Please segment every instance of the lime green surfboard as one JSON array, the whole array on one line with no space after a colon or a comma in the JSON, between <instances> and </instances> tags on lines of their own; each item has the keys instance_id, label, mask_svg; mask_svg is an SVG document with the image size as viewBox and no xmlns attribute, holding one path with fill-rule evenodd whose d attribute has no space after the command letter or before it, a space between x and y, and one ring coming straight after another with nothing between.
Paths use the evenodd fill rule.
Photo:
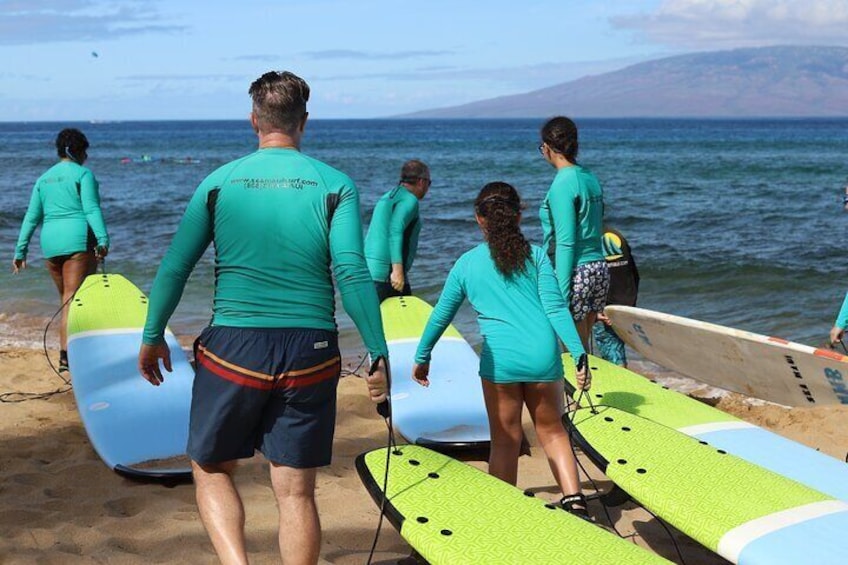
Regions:
<instances>
[{"instance_id":1,"label":"lime green surfboard","mask_svg":"<svg viewBox=\"0 0 848 565\"><path fill-rule=\"evenodd\" d=\"M403 445L392 450L389 460L386 515L407 542L432 565L550 564L555 563L609 565L670 563L664 559L562 510L556 506L522 491L471 466L421 446ZM356 466L361 479L378 506L382 504L387 451L385 447L358 455Z\"/></svg>"},{"instance_id":2,"label":"lime green surfboard","mask_svg":"<svg viewBox=\"0 0 848 565\"><path fill-rule=\"evenodd\" d=\"M573 393L582 407L565 416L564 420L585 452L615 484L659 517L731 562L749 564L848 563L848 545L842 540L848 524L848 503L753 462L696 435L690 435L679 430L738 428L736 419L698 402L595 358L589 358L594 380L587 393ZM566 370L566 377L573 386L573 371Z\"/></svg>"},{"instance_id":3,"label":"lime green surfboard","mask_svg":"<svg viewBox=\"0 0 848 565\"><path fill-rule=\"evenodd\" d=\"M422 334L433 308L430 304L414 296L392 297L382 302L381 307L385 339L389 342L412 339L417 341ZM442 338L455 338L462 339L461 335L451 323L443 334Z\"/></svg>"},{"instance_id":4,"label":"lime green surfboard","mask_svg":"<svg viewBox=\"0 0 848 565\"><path fill-rule=\"evenodd\" d=\"M845 462L733 416L679 392L672 390L629 370L596 357L589 356L592 375L592 386L589 398L582 401L585 406L588 399L644 417L693 437L784 476L795 480L840 500L848 501L848 466ZM564 358L564 369L568 388L576 387L574 377L574 365L566 354Z\"/></svg>"}]
</instances>

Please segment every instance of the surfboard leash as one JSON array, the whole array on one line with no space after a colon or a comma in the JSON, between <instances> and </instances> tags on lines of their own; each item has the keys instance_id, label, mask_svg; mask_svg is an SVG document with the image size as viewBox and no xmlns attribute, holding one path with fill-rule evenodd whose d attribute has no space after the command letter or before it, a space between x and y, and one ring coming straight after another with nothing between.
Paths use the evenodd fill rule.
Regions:
<instances>
[{"instance_id":1,"label":"surfboard leash","mask_svg":"<svg viewBox=\"0 0 848 565\"><path fill-rule=\"evenodd\" d=\"M634 504L641 508L651 516L659 523L669 536L678 556L681 565L686 565L681 549L678 544L676 538L664 521L640 503L631 497ZM574 429L574 418L582 400L585 396L592 414L599 414L590 395L586 393L586 389L581 389L575 404L576 408L569 411L567 415ZM578 465L596 492L601 492L595 482L589 475L585 468L577 457L573 437L569 434L570 442L573 454ZM606 505L599 497L598 499L603 509L609 523L611 527L620 538L627 539L616 528ZM581 366L580 363L587 361L583 355L578 361L578 370Z\"/></svg>"},{"instance_id":2,"label":"surfboard leash","mask_svg":"<svg viewBox=\"0 0 848 565\"><path fill-rule=\"evenodd\" d=\"M352 370L346 369L342 369L340 375L341 377L350 376L359 376L358 373L364 364L367 354L363 354L360 359L359 364Z\"/></svg>"},{"instance_id":3,"label":"surfboard leash","mask_svg":"<svg viewBox=\"0 0 848 565\"><path fill-rule=\"evenodd\" d=\"M29 392L9 392L0 394L0 403L17 403L32 400L46 399L58 394L62 394L72 390L72 384L70 380L64 377L54 364L50 358L47 346L47 335L51 325L59 315L77 295L80 289L78 288L76 292L67 300L63 303L60 307L51 317L48 321L43 331L42 340L43 351L46 360L51 369L56 376L63 381L63 385L54 391L43 392L39 393ZM107 275L106 271L105 258L99 257L97 261L103 275Z\"/></svg>"},{"instance_id":4,"label":"surfboard leash","mask_svg":"<svg viewBox=\"0 0 848 565\"><path fill-rule=\"evenodd\" d=\"M592 486L596 494L602 492L594 479L589 474L577 455L574 437L569 430L569 444L576 463L580 470ZM574 401L575 409L569 410L566 415L569 419L571 423L571 428L574 429L574 418L582 400L585 395L593 415L598 413L590 396L586 394L585 390L581 389L577 399ZM626 539L625 535L618 531L606 505L601 499L599 494L597 498L600 503L610 528L622 539ZM578 368L581 362L588 363L585 355L578 360Z\"/></svg>"},{"instance_id":5,"label":"surfboard leash","mask_svg":"<svg viewBox=\"0 0 848 565\"><path fill-rule=\"evenodd\" d=\"M32 400L46 399L58 394L66 393L72 389L71 382L63 376L50 359L47 346L47 336L50 326L56 318L73 299L77 295L74 293L52 316L47 323L43 331L42 340L43 352L48 364L57 377L62 380L63 384L57 389L52 391L36 393L34 392L9 392L0 394L0 402L5 403L17 403Z\"/></svg>"},{"instance_id":6,"label":"surfboard leash","mask_svg":"<svg viewBox=\"0 0 848 565\"><path fill-rule=\"evenodd\" d=\"M378 542L385 514L387 499L387 490L391 453L397 449L393 428L390 391L391 389L391 374L388 359L383 357L379 357L373 361L369 370L369 375L372 375L376 370L380 360L384 359L386 365L387 385L387 392L386 399L379 403L376 408L377 413L383 418L387 426L387 434L386 457L382 491L382 499L380 505L380 513L377 527L372 545L368 556L367 565L371 565Z\"/></svg>"}]
</instances>

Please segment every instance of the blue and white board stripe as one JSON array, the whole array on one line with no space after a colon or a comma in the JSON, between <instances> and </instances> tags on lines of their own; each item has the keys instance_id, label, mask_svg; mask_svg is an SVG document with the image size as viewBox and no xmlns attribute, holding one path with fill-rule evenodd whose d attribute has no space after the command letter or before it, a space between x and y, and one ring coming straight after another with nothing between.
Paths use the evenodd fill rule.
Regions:
<instances>
[{"instance_id":1,"label":"blue and white board stripe","mask_svg":"<svg viewBox=\"0 0 848 565\"><path fill-rule=\"evenodd\" d=\"M808 563L818 565L843 565L848 562L848 544L845 539L848 529L848 504L842 501L833 500L813 503L780 512L753 520L726 533L720 541L717 552L729 561L743 565L765 565L776 564L799 565Z\"/></svg>"}]
</instances>

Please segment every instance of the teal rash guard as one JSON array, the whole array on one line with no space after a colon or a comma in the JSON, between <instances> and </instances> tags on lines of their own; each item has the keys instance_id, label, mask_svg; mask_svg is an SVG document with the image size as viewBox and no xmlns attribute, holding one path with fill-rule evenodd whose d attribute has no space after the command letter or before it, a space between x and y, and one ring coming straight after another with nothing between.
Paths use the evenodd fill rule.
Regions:
<instances>
[{"instance_id":1,"label":"teal rash guard","mask_svg":"<svg viewBox=\"0 0 848 565\"><path fill-rule=\"evenodd\" d=\"M40 239L43 257L51 258L90 250L89 229L93 233L98 246L109 248L109 238L100 206L99 187L97 180L89 169L69 160L62 160L46 171L35 183L28 208L23 220L15 252L15 259L26 260L30 240L37 226L42 223Z\"/></svg>"},{"instance_id":2,"label":"teal rash guard","mask_svg":"<svg viewBox=\"0 0 848 565\"><path fill-rule=\"evenodd\" d=\"M388 356L377 297L364 260L358 190L352 180L344 174L293 149L265 148L218 168L201 183L192 198L153 283L143 339L145 344L161 344L166 324L178 303L189 275L208 246L215 241L215 284L212 325L257 328L294 328L336 330L333 275L337 281L345 310L355 323L372 358Z\"/></svg>"},{"instance_id":3,"label":"teal rash guard","mask_svg":"<svg viewBox=\"0 0 848 565\"><path fill-rule=\"evenodd\" d=\"M848 295L847 293L838 315L835 325L843 329L848 329Z\"/></svg>"},{"instance_id":4,"label":"teal rash guard","mask_svg":"<svg viewBox=\"0 0 848 565\"><path fill-rule=\"evenodd\" d=\"M537 246L531 246L531 256L528 260L525 271L507 278L497 270L487 243L483 243L462 255L450 271L440 298L429 319L417 350L415 361L420 364L429 363L433 347L456 314L463 301L466 297L478 315L478 321L483 339L479 372L480 376L495 383L540 382L552 382L562 378L563 372L557 335L576 359L585 352L568 308L559 290L553 268L543 250Z\"/></svg>"},{"instance_id":5,"label":"teal rash guard","mask_svg":"<svg viewBox=\"0 0 848 565\"><path fill-rule=\"evenodd\" d=\"M406 274L410 271L417 252L418 242L421 227L418 198L403 186L400 185L382 196L375 206L365 241L365 255L372 280L380 282L389 282L392 264L402 264Z\"/></svg>"},{"instance_id":6,"label":"teal rash guard","mask_svg":"<svg viewBox=\"0 0 848 565\"><path fill-rule=\"evenodd\" d=\"M599 181L590 171L578 165L559 169L540 209L540 217L544 235L543 244L554 266L560 288L566 303L570 303L571 282L573 270L576 266L595 261L605 261L602 247L603 221L603 194Z\"/></svg>"}]
</instances>

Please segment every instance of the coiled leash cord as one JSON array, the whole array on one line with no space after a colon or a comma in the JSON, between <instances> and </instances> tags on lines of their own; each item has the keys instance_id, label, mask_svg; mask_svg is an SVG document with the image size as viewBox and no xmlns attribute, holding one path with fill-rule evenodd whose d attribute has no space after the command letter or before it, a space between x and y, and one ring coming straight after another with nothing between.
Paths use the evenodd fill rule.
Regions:
<instances>
[{"instance_id":1,"label":"coiled leash cord","mask_svg":"<svg viewBox=\"0 0 848 565\"><path fill-rule=\"evenodd\" d=\"M387 382L387 386L386 399L379 403L376 408L379 415L383 417L387 427L387 439L385 468L382 491L382 499L380 505L380 512L379 519L373 542L368 557L367 564L371 565L378 541L385 513L387 501L387 488L389 472L390 458L393 451L397 449L393 428L390 390L391 392L391 378L388 360L382 357L379 357L373 361L369 370L369 375L373 375L377 368L378 364L381 359L385 359Z\"/></svg>"},{"instance_id":2,"label":"coiled leash cord","mask_svg":"<svg viewBox=\"0 0 848 565\"><path fill-rule=\"evenodd\" d=\"M42 338L43 353L48 364L53 372L64 384L57 389L52 391L36 393L32 392L9 392L0 394L0 403L18 403L31 400L47 399L55 395L66 393L72 390L72 382L62 374L53 363L50 358L47 345L47 337L50 326L59 315L77 295L80 289L78 287L77 291L56 310L47 323L43 331ZM106 275L105 258L101 258L97 260L100 265L102 274Z\"/></svg>"}]
</instances>

